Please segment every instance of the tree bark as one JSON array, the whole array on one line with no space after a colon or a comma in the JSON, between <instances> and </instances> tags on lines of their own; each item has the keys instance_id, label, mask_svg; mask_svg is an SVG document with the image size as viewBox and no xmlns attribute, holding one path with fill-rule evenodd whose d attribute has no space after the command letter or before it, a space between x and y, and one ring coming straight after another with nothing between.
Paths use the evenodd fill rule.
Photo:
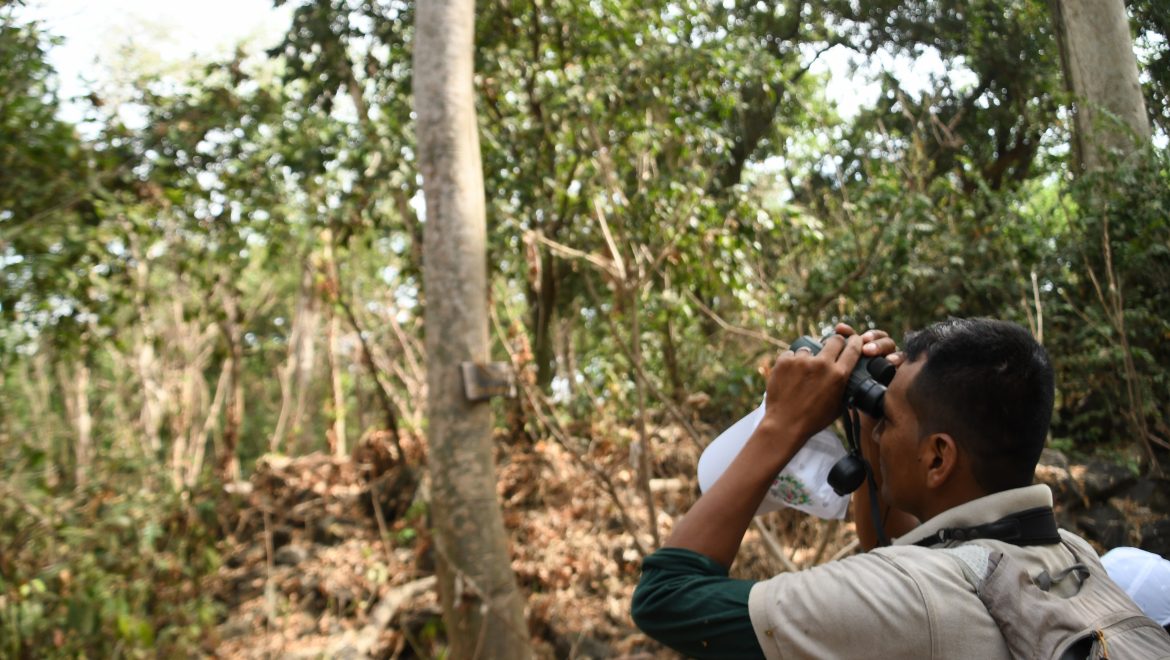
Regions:
<instances>
[{"instance_id":1,"label":"tree bark","mask_svg":"<svg viewBox=\"0 0 1170 660\"><path fill-rule=\"evenodd\" d=\"M93 425L88 396L90 372L84 349L77 358L76 367L71 371L68 365L63 362L57 363L57 373L66 415L76 434L72 447L75 486L84 487L88 482L88 477L92 463L92 431Z\"/></svg>"},{"instance_id":2,"label":"tree bark","mask_svg":"<svg viewBox=\"0 0 1170 660\"><path fill-rule=\"evenodd\" d=\"M302 264L301 280L295 309L287 341L288 351L286 362L277 374L282 396L280 412L272 435L269 442L269 452L281 452L290 427L295 430L300 428L306 404L306 393L311 381L314 360L314 343L318 325L315 294L313 288L313 270L308 264Z\"/></svg>"},{"instance_id":3,"label":"tree bark","mask_svg":"<svg viewBox=\"0 0 1170 660\"><path fill-rule=\"evenodd\" d=\"M485 402L471 403L464 396L459 365L463 361L486 362L489 357L487 314L486 233L483 180L473 94L474 0L423 0L417 7L414 59L414 94L420 166L425 192L424 267L426 342L428 359L429 465L432 481L432 515L440 593L452 658L522 659L531 657L523 601L512 572L496 485L491 436L491 407Z\"/></svg>"},{"instance_id":4,"label":"tree bark","mask_svg":"<svg viewBox=\"0 0 1170 660\"><path fill-rule=\"evenodd\" d=\"M330 454L340 457L346 454L347 439L346 426L347 408L341 372L340 339L341 321L337 313L337 304L340 294L340 284L334 246L335 241L333 229L327 229L322 232L324 270L328 285L327 305L328 315L328 359L332 397L333 416L330 441Z\"/></svg>"},{"instance_id":5,"label":"tree bark","mask_svg":"<svg viewBox=\"0 0 1170 660\"><path fill-rule=\"evenodd\" d=\"M217 461L220 478L226 483L237 481L240 476L240 467L238 449L244 416L244 392L242 379L243 359L243 321L240 305L240 294L233 283L227 283L224 287L224 303L225 318L221 325L221 329L228 344L230 383L224 424L222 452Z\"/></svg>"},{"instance_id":6,"label":"tree bark","mask_svg":"<svg viewBox=\"0 0 1170 660\"><path fill-rule=\"evenodd\" d=\"M539 276L539 288L531 287L528 298L532 314L533 342L533 359L537 366L537 385L546 392L555 374L555 354L552 335L554 319L554 310L558 293L558 270L556 260L551 257L544 246L536 247L544 257Z\"/></svg>"},{"instance_id":7,"label":"tree bark","mask_svg":"<svg viewBox=\"0 0 1170 660\"><path fill-rule=\"evenodd\" d=\"M1140 83L1133 41L1123 0L1049 0L1054 28L1059 44L1066 85L1074 97L1074 149L1078 169L1089 172L1107 167L1111 158L1130 154L1150 138L1151 130Z\"/></svg>"},{"instance_id":8,"label":"tree bark","mask_svg":"<svg viewBox=\"0 0 1170 660\"><path fill-rule=\"evenodd\" d=\"M380 404L384 417L384 428L391 433L391 441L400 456L404 456L399 437L399 409L391 398L389 385L384 382L374 358L371 347L352 307L339 292L338 303L360 344L361 357L374 383L375 394Z\"/></svg>"},{"instance_id":9,"label":"tree bark","mask_svg":"<svg viewBox=\"0 0 1170 660\"><path fill-rule=\"evenodd\" d=\"M197 484L202 471L208 442L212 441L212 437L229 388L232 384L231 377L232 364L226 360L221 367L221 373L217 383L214 395L201 427L192 429L192 439L189 450L190 455L186 462L185 471L182 483L186 488L194 488Z\"/></svg>"}]
</instances>

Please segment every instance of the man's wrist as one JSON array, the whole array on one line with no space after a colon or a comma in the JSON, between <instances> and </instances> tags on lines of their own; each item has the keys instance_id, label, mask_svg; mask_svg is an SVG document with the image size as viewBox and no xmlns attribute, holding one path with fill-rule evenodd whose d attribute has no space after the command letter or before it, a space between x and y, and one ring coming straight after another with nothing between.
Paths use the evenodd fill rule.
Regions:
<instances>
[{"instance_id":1,"label":"man's wrist","mask_svg":"<svg viewBox=\"0 0 1170 660\"><path fill-rule=\"evenodd\" d=\"M782 469L809 439L815 432L805 433L795 428L790 424L778 419L765 415L749 439L748 445L755 445L764 450L763 457L770 463L775 462L777 469Z\"/></svg>"}]
</instances>

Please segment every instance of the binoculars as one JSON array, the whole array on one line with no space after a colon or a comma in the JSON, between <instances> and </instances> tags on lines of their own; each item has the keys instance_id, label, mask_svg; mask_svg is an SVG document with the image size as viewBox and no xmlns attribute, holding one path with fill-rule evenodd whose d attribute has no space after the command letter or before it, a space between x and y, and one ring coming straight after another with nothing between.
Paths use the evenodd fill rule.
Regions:
<instances>
[{"instance_id":1,"label":"binoculars","mask_svg":"<svg viewBox=\"0 0 1170 660\"><path fill-rule=\"evenodd\" d=\"M895 366L883 357L871 357L861 357L851 374L845 389L843 402L846 408L854 408L876 419L883 417L883 403L885 393L896 372ZM850 453L836 463L827 477L828 483L838 495L844 496L857 490L866 478L867 468L860 454L860 438L851 438ZM790 348L794 351L807 347L815 356L823 347L822 343L808 336L804 336L791 343ZM847 426L851 420L846 419Z\"/></svg>"}]
</instances>

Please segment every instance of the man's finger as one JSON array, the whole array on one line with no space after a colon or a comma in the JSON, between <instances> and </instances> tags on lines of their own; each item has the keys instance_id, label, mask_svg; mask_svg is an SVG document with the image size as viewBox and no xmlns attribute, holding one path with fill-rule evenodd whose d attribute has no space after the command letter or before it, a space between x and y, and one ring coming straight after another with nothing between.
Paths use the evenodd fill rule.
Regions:
<instances>
[{"instance_id":1,"label":"man's finger","mask_svg":"<svg viewBox=\"0 0 1170 660\"><path fill-rule=\"evenodd\" d=\"M823 347L819 354L821 358L830 362L836 361L841 352L844 348L848 340L845 336L839 334L835 334L830 336L823 341Z\"/></svg>"},{"instance_id":2,"label":"man's finger","mask_svg":"<svg viewBox=\"0 0 1170 660\"><path fill-rule=\"evenodd\" d=\"M863 353L868 356L883 355L891 353L896 349L896 344L893 339L886 337L877 338L873 340L866 340L863 334L862 338L864 342L863 349Z\"/></svg>"},{"instance_id":3,"label":"man's finger","mask_svg":"<svg viewBox=\"0 0 1170 660\"><path fill-rule=\"evenodd\" d=\"M839 363L846 362L850 364L855 364L860 357L862 350L863 343L860 336L855 335L847 339L842 349L835 358L835 361Z\"/></svg>"}]
</instances>

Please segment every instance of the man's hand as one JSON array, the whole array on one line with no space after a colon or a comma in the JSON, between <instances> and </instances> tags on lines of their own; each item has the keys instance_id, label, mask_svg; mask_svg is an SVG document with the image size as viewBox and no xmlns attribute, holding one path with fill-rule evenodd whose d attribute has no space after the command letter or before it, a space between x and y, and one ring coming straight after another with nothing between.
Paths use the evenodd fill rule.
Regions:
<instances>
[{"instance_id":1,"label":"man's hand","mask_svg":"<svg viewBox=\"0 0 1170 660\"><path fill-rule=\"evenodd\" d=\"M862 353L863 357L870 357L883 356L896 367L901 365L904 360L903 354L897 351L896 343L884 330L870 329L860 335L863 342ZM856 331L850 326L840 322L834 329L837 334L847 337L855 335Z\"/></svg>"},{"instance_id":2,"label":"man's hand","mask_svg":"<svg viewBox=\"0 0 1170 660\"><path fill-rule=\"evenodd\" d=\"M761 424L788 430L802 442L829 425L841 414L844 391L850 374L862 353L864 340L859 336L834 335L825 340L822 350L816 356L807 348L786 351L779 356L769 375L767 386L765 417Z\"/></svg>"}]
</instances>

